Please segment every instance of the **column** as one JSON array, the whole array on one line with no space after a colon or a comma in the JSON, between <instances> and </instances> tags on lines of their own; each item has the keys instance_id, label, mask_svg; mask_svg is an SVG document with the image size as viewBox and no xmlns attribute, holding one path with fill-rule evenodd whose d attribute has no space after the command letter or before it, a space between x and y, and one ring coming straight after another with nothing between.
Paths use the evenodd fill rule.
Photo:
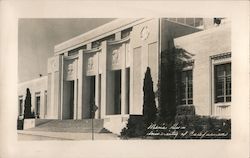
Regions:
<instances>
[{"instance_id":1,"label":"column","mask_svg":"<svg viewBox=\"0 0 250 158\"><path fill-rule=\"evenodd\" d=\"M92 44L91 43L87 43L87 50L91 50L92 48Z\"/></svg>"},{"instance_id":2,"label":"column","mask_svg":"<svg viewBox=\"0 0 250 158\"><path fill-rule=\"evenodd\" d=\"M74 107L73 111L74 109L74 114L73 119L76 120L77 118L77 114L78 108L77 110L78 96L78 86L77 77L74 81Z\"/></svg>"},{"instance_id":3,"label":"column","mask_svg":"<svg viewBox=\"0 0 250 158\"><path fill-rule=\"evenodd\" d=\"M27 95L23 96L22 107L22 116L24 116L25 103L26 96Z\"/></svg>"},{"instance_id":4,"label":"column","mask_svg":"<svg viewBox=\"0 0 250 158\"><path fill-rule=\"evenodd\" d=\"M98 72L95 76L95 103L98 108L95 113L95 118L97 119L100 117L98 115L100 107L99 102L99 74Z\"/></svg>"},{"instance_id":5,"label":"column","mask_svg":"<svg viewBox=\"0 0 250 158\"><path fill-rule=\"evenodd\" d=\"M121 40L121 32L117 32L116 34L115 32L115 39L116 41Z\"/></svg>"},{"instance_id":6,"label":"column","mask_svg":"<svg viewBox=\"0 0 250 158\"><path fill-rule=\"evenodd\" d=\"M78 100L77 109L77 114L76 119L80 119L78 120L82 119L82 113L83 97L83 50L79 50L78 67L78 98L77 96Z\"/></svg>"},{"instance_id":7,"label":"column","mask_svg":"<svg viewBox=\"0 0 250 158\"><path fill-rule=\"evenodd\" d=\"M58 93L56 100L57 103L55 103L56 107L55 105L55 117L58 119L62 119L62 115L63 99L63 90L64 76L63 78L64 74L64 59L63 55L59 55L57 60L59 60L58 65L58 73L57 75L55 71L55 84L57 88L54 90L58 91L54 93Z\"/></svg>"},{"instance_id":8,"label":"column","mask_svg":"<svg viewBox=\"0 0 250 158\"><path fill-rule=\"evenodd\" d=\"M134 92L133 94L134 89L134 85L133 81L134 77L134 68L133 64L134 66L134 62L133 55L134 57L133 53L134 49L131 49L130 50L130 102L129 104L130 108L129 106L130 112L128 113L133 114L134 109L133 105L134 107ZM132 48L132 46L130 47Z\"/></svg>"},{"instance_id":9,"label":"column","mask_svg":"<svg viewBox=\"0 0 250 158\"><path fill-rule=\"evenodd\" d=\"M122 44L122 46L121 51L122 49L121 58L122 61L121 62L122 66L121 71L121 115L124 115L125 114L125 110L127 103L125 102L127 102L126 98L127 94L126 91L127 93L126 80L126 59L125 44Z\"/></svg>"},{"instance_id":10,"label":"column","mask_svg":"<svg viewBox=\"0 0 250 158\"><path fill-rule=\"evenodd\" d=\"M104 118L106 114L106 110L107 96L107 70L108 72L107 67L107 43L108 42L104 41L101 43L102 53L102 59L101 57L100 61L102 65L102 69L101 86L101 108L100 106L101 112L101 118Z\"/></svg>"},{"instance_id":11,"label":"column","mask_svg":"<svg viewBox=\"0 0 250 158\"><path fill-rule=\"evenodd\" d=\"M44 105L45 107L45 103L44 96L45 98L44 92L46 91L42 90L41 89L40 96L40 117L41 119L45 118L45 110L44 112L45 108Z\"/></svg>"},{"instance_id":12,"label":"column","mask_svg":"<svg viewBox=\"0 0 250 158\"><path fill-rule=\"evenodd\" d=\"M36 113L36 98L35 93L33 90L31 93L31 106L32 104L31 110L31 114L33 111L35 115Z\"/></svg>"},{"instance_id":13,"label":"column","mask_svg":"<svg viewBox=\"0 0 250 158\"><path fill-rule=\"evenodd\" d=\"M99 63L100 65L99 61L100 62L99 58L100 60L99 55L100 55L98 51L96 54L97 60L97 68L95 78L95 104L98 108L95 112L95 118L98 119L99 117L98 113L99 114L100 107L99 102L100 104L99 99L99 93L100 95L99 90L99 83L100 85L99 80Z\"/></svg>"}]
</instances>

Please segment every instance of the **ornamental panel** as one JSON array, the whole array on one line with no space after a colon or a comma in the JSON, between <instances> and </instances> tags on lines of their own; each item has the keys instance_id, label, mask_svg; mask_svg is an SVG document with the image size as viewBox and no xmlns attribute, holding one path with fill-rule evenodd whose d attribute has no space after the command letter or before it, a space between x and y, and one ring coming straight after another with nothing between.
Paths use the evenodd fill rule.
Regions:
<instances>
[{"instance_id":1,"label":"ornamental panel","mask_svg":"<svg viewBox=\"0 0 250 158\"><path fill-rule=\"evenodd\" d=\"M86 54L85 57L86 65L85 63L86 71L86 75L88 76L92 76L97 74L98 70L98 56L99 52L91 52L93 53Z\"/></svg>"},{"instance_id":2,"label":"ornamental panel","mask_svg":"<svg viewBox=\"0 0 250 158\"><path fill-rule=\"evenodd\" d=\"M52 73L58 71L59 71L59 58L55 57L51 58L48 60L48 73Z\"/></svg>"},{"instance_id":3,"label":"ornamental panel","mask_svg":"<svg viewBox=\"0 0 250 158\"><path fill-rule=\"evenodd\" d=\"M141 31L140 34L140 38L143 40L145 40L149 37L150 31L148 26L144 26Z\"/></svg>"},{"instance_id":4,"label":"ornamental panel","mask_svg":"<svg viewBox=\"0 0 250 158\"><path fill-rule=\"evenodd\" d=\"M116 70L121 69L122 61L123 60L122 57L122 53L125 53L125 50L122 50L122 45L120 44L115 46L110 46L109 51L109 68L112 70Z\"/></svg>"},{"instance_id":5,"label":"ornamental panel","mask_svg":"<svg viewBox=\"0 0 250 158\"><path fill-rule=\"evenodd\" d=\"M64 60L64 80L69 80L67 81L71 80L75 80L77 77L77 61L79 60L75 59L73 60Z\"/></svg>"}]
</instances>

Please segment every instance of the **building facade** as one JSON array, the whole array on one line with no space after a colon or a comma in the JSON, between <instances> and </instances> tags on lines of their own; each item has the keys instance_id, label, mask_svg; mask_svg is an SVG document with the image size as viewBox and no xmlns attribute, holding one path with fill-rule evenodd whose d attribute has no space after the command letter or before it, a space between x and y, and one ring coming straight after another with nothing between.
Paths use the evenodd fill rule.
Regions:
<instances>
[{"instance_id":1,"label":"building facade","mask_svg":"<svg viewBox=\"0 0 250 158\"><path fill-rule=\"evenodd\" d=\"M184 50L184 56L183 60L188 64L183 68L181 83L182 81L180 106L188 106L193 105L197 115L207 115L221 117L230 117L231 97L231 45L230 22L226 19L220 19L219 25L214 19L192 18L163 18L157 19L118 19L55 46L54 51L54 56L48 59L48 75L44 77L28 82L19 84L19 115L23 115L24 101L26 88L30 88L32 95L32 103L33 109L37 117L44 119L73 119L78 120L91 118L91 113L93 106L97 109L94 115L95 119L104 119L106 128L117 134L126 124L129 115L141 115L143 104L143 81L146 68L150 66L154 87L156 93L158 89L157 85L160 73L161 53L171 47L180 48ZM158 104L158 97L155 102Z\"/></svg>"}]
</instances>

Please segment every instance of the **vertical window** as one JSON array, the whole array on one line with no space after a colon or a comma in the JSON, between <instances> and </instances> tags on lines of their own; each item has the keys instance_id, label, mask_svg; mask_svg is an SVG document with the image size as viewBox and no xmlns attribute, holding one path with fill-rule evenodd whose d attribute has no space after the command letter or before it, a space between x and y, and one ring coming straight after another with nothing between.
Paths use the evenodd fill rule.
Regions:
<instances>
[{"instance_id":1,"label":"vertical window","mask_svg":"<svg viewBox=\"0 0 250 158\"><path fill-rule=\"evenodd\" d=\"M121 70L115 70L114 73L114 114L121 114Z\"/></svg>"},{"instance_id":2,"label":"vertical window","mask_svg":"<svg viewBox=\"0 0 250 158\"><path fill-rule=\"evenodd\" d=\"M185 22L185 18L177 18L177 22L182 23L184 24Z\"/></svg>"},{"instance_id":3,"label":"vertical window","mask_svg":"<svg viewBox=\"0 0 250 158\"><path fill-rule=\"evenodd\" d=\"M121 37L122 39L128 37L129 36L131 31L132 31L132 27L121 31Z\"/></svg>"},{"instance_id":4,"label":"vertical window","mask_svg":"<svg viewBox=\"0 0 250 158\"><path fill-rule=\"evenodd\" d=\"M40 116L40 104L41 98L40 97L40 93L37 93L36 95L36 99L35 112L37 118L41 117Z\"/></svg>"},{"instance_id":5,"label":"vertical window","mask_svg":"<svg viewBox=\"0 0 250 158\"><path fill-rule=\"evenodd\" d=\"M87 49L87 46L85 45L80 47L79 47L72 50L68 51L68 56L70 56L78 54L78 51L82 49L85 50Z\"/></svg>"},{"instance_id":6,"label":"vertical window","mask_svg":"<svg viewBox=\"0 0 250 158\"><path fill-rule=\"evenodd\" d=\"M215 103L224 102L231 102L231 63L226 63L228 64L215 65L215 76Z\"/></svg>"},{"instance_id":7,"label":"vertical window","mask_svg":"<svg viewBox=\"0 0 250 158\"><path fill-rule=\"evenodd\" d=\"M125 110L125 114L129 114L130 110L129 112L130 108L129 110L130 104L130 68L126 68L126 91L127 89L126 94L127 92L126 97L126 104L127 102Z\"/></svg>"},{"instance_id":8,"label":"vertical window","mask_svg":"<svg viewBox=\"0 0 250 158\"><path fill-rule=\"evenodd\" d=\"M176 23L177 19L178 18L169 18L170 21L175 21Z\"/></svg>"},{"instance_id":9,"label":"vertical window","mask_svg":"<svg viewBox=\"0 0 250 158\"><path fill-rule=\"evenodd\" d=\"M45 91L44 94L45 99L44 100L44 114L47 115L47 91Z\"/></svg>"},{"instance_id":10,"label":"vertical window","mask_svg":"<svg viewBox=\"0 0 250 158\"><path fill-rule=\"evenodd\" d=\"M194 26L195 22L195 18L186 18L186 24L190 26Z\"/></svg>"},{"instance_id":11,"label":"vertical window","mask_svg":"<svg viewBox=\"0 0 250 158\"><path fill-rule=\"evenodd\" d=\"M193 87L192 70L187 70L189 71L183 71L181 75L181 105L186 105L193 104Z\"/></svg>"},{"instance_id":12,"label":"vertical window","mask_svg":"<svg viewBox=\"0 0 250 158\"><path fill-rule=\"evenodd\" d=\"M97 48L101 46L102 41L114 41L115 39L115 34L112 34L112 35L105 37L96 41L92 42L92 46L91 44L92 49L95 48Z\"/></svg>"},{"instance_id":13,"label":"vertical window","mask_svg":"<svg viewBox=\"0 0 250 158\"><path fill-rule=\"evenodd\" d=\"M195 18L195 24L194 22L195 27L198 27L203 25L203 18Z\"/></svg>"},{"instance_id":14,"label":"vertical window","mask_svg":"<svg viewBox=\"0 0 250 158\"><path fill-rule=\"evenodd\" d=\"M23 114L23 101L22 97L19 97L19 116L22 116Z\"/></svg>"}]
</instances>

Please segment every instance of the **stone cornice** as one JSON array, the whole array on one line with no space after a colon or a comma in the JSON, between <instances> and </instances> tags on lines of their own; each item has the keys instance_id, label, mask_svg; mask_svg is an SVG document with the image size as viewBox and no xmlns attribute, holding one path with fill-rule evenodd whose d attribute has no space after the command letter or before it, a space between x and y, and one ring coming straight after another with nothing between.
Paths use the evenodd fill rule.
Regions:
<instances>
[{"instance_id":1,"label":"stone cornice","mask_svg":"<svg viewBox=\"0 0 250 158\"><path fill-rule=\"evenodd\" d=\"M65 61L66 60L70 60L78 58L78 54L70 56L64 56Z\"/></svg>"},{"instance_id":2,"label":"stone cornice","mask_svg":"<svg viewBox=\"0 0 250 158\"><path fill-rule=\"evenodd\" d=\"M227 58L230 58L231 56L231 52L226 52L228 53L224 53L216 55L211 56L211 59L214 60L219 60Z\"/></svg>"},{"instance_id":3,"label":"stone cornice","mask_svg":"<svg viewBox=\"0 0 250 158\"><path fill-rule=\"evenodd\" d=\"M139 19L135 19L131 18L132 19L118 19L110 22L90 31L71 39L55 46L54 49L55 54L60 54L71 49L77 48L78 47L105 37L128 28L146 21L151 20L149 19L142 19L144 18Z\"/></svg>"},{"instance_id":4,"label":"stone cornice","mask_svg":"<svg viewBox=\"0 0 250 158\"><path fill-rule=\"evenodd\" d=\"M95 48L90 50L83 50L83 53L89 54L90 53L94 53L102 50L100 49L102 48L97 47L99 48Z\"/></svg>"},{"instance_id":5,"label":"stone cornice","mask_svg":"<svg viewBox=\"0 0 250 158\"><path fill-rule=\"evenodd\" d=\"M108 41L107 44L109 45L113 45L120 44L126 42L130 40L130 37L129 36L125 38L120 40L114 41Z\"/></svg>"}]
</instances>

